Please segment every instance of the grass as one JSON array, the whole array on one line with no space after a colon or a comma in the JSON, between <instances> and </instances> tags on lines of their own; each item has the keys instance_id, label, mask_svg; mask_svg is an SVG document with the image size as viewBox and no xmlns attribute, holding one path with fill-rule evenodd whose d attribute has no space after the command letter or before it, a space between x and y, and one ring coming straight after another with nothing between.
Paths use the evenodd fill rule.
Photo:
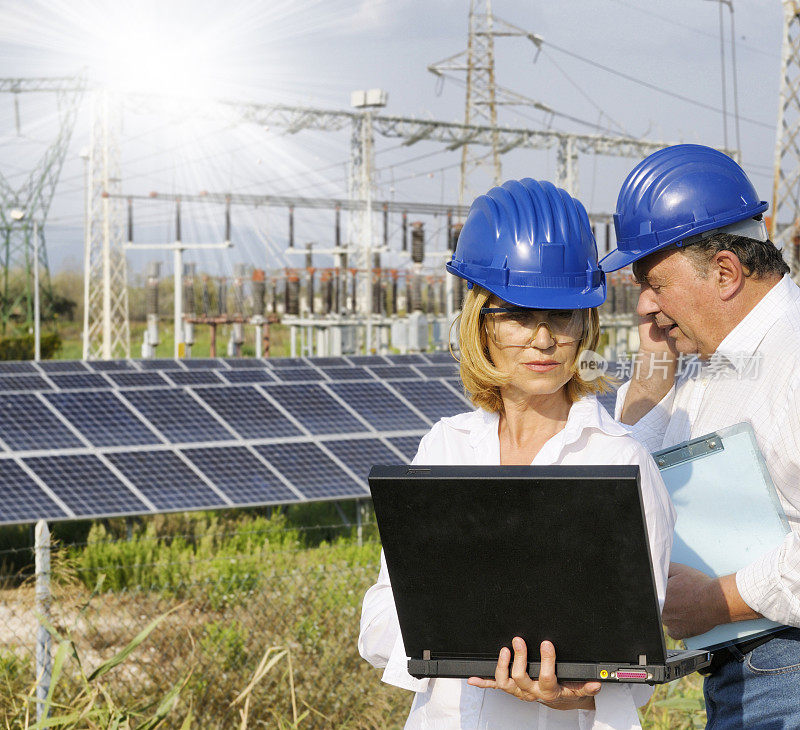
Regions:
<instances>
[{"instance_id":1,"label":"grass","mask_svg":"<svg viewBox=\"0 0 800 730\"><path fill-rule=\"evenodd\" d=\"M82 359L83 352L82 339L82 324L75 322L62 322L59 326L59 333L62 339L62 346L54 358L76 360ZM289 328L279 324L272 324L270 328L270 357L288 357L290 353ZM195 325L195 342L190 353L192 357L210 357L211 328L203 325ZM174 343L172 323L162 322L159 329L160 343L156 349L156 358L172 358L174 353ZM137 359L141 357L141 348L145 326L143 322L130 322L131 344L131 357ZM227 356L227 348L230 326L217 326L217 356L222 357ZM242 355L251 357L255 355L254 326L245 326L245 342L242 349Z\"/></svg>"}]
</instances>

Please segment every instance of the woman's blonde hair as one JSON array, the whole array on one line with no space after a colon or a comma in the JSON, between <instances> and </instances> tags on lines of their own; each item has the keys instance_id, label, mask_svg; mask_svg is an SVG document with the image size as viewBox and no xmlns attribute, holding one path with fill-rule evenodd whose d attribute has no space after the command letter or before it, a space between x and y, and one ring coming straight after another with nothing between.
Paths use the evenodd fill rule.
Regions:
<instances>
[{"instance_id":1,"label":"woman's blonde hair","mask_svg":"<svg viewBox=\"0 0 800 730\"><path fill-rule=\"evenodd\" d=\"M504 409L500 389L510 381L511 376L498 370L493 364L489 353L487 332L480 311L486 304L491 295L489 291L473 284L464 300L459 326L460 372L461 379L468 396L475 405L490 412L499 412ZM590 381L582 380L578 374L577 361L584 350L596 350L600 336L599 315L596 307L589 311L589 320L586 334L579 343L572 366L573 376L565 385L567 398L572 403L589 394L601 394L613 390L613 380L605 375Z\"/></svg>"}]
</instances>

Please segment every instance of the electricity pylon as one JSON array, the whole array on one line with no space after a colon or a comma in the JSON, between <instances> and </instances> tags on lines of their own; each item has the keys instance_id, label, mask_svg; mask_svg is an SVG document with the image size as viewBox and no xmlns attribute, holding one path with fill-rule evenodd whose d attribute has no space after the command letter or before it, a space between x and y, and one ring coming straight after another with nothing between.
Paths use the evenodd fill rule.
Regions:
<instances>
[{"instance_id":1,"label":"electricity pylon","mask_svg":"<svg viewBox=\"0 0 800 730\"><path fill-rule=\"evenodd\" d=\"M52 299L44 234L44 227L72 134L79 103L85 89L84 76L71 78L0 79L0 92L13 93L17 134L21 133L19 106L19 93L54 93L56 98L59 120L58 134L19 187L14 187L0 170L0 277L0 328L6 333L9 321L30 325L34 318L34 251L38 250L41 285L45 302ZM34 242L34 235L38 238L38 247Z\"/></svg>"},{"instance_id":2,"label":"electricity pylon","mask_svg":"<svg viewBox=\"0 0 800 730\"><path fill-rule=\"evenodd\" d=\"M463 205L474 197L476 186L470 182L478 169L487 168L495 185L501 182L501 157L502 151L497 121L497 108L499 104L530 104L545 109L532 100L497 86L495 76L494 38L500 36L519 36L529 38L539 48L541 37L492 16L491 0L470 0L468 45L466 50L429 66L428 70L442 78L448 71L464 71L466 75L466 86L465 125L487 125L492 128L491 146L488 152L466 142L462 147L461 172L459 190L459 204Z\"/></svg>"},{"instance_id":3,"label":"electricity pylon","mask_svg":"<svg viewBox=\"0 0 800 730\"><path fill-rule=\"evenodd\" d=\"M800 276L800 189L800 0L783 0L784 18L781 83L778 111L770 237L779 247L784 246L784 256L790 264L795 279Z\"/></svg>"},{"instance_id":4,"label":"electricity pylon","mask_svg":"<svg viewBox=\"0 0 800 730\"><path fill-rule=\"evenodd\" d=\"M83 359L130 358L130 330L128 314L128 296L124 242L124 224L123 201L117 196L121 192L120 145L122 112L121 99L105 90L99 90L94 93L87 203L88 207L84 243L84 306Z\"/></svg>"}]
</instances>

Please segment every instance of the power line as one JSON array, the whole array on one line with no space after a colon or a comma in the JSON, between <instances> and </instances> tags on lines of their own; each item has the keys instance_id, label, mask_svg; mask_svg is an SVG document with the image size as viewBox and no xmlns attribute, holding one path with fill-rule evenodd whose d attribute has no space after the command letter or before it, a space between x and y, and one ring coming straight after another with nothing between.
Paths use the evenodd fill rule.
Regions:
<instances>
[{"instance_id":1,"label":"power line","mask_svg":"<svg viewBox=\"0 0 800 730\"><path fill-rule=\"evenodd\" d=\"M635 77L585 57L549 42L545 41L542 48L550 48L592 66L636 84L699 107L718 113L722 113L721 109L717 107L669 90L652 83ZM741 120L774 131L774 125L747 117L741 116Z\"/></svg>"}]
</instances>

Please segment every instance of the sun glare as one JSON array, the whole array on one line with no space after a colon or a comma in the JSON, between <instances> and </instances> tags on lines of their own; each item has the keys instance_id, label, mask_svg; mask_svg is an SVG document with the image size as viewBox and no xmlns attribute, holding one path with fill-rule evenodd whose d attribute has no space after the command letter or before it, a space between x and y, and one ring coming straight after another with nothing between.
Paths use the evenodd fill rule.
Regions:
<instances>
[{"instance_id":1,"label":"sun glare","mask_svg":"<svg viewBox=\"0 0 800 730\"><path fill-rule=\"evenodd\" d=\"M141 6L132 5L106 19L115 28L100 34L98 47L93 55L97 60L95 71L111 90L127 93L144 93L168 96L207 97L217 95L221 55L212 33L207 29L203 32L169 16L151 17L141 11Z\"/></svg>"}]
</instances>

